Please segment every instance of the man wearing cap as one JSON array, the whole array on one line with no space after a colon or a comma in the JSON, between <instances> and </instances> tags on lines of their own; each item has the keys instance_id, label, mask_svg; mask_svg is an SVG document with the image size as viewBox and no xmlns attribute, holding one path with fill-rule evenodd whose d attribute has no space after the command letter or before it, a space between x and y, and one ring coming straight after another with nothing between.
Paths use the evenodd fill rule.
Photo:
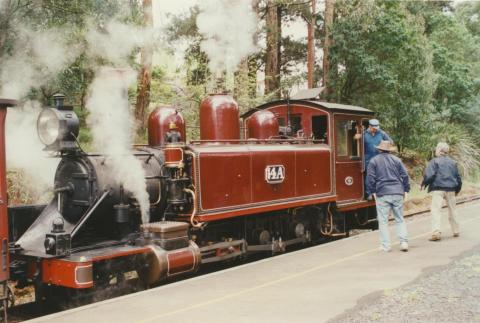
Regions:
<instances>
[{"instance_id":1,"label":"man wearing cap","mask_svg":"<svg viewBox=\"0 0 480 323\"><path fill-rule=\"evenodd\" d=\"M380 122L376 119L370 119L369 122L369 126L364 132L364 157L365 161L364 166L364 170L367 174L364 174L365 178L368 174L368 166L371 159L379 153L376 148L380 143L382 141L388 141L393 145L393 141L386 132L380 129ZM371 193L366 186L366 190L365 194L368 199L371 199Z\"/></svg>"},{"instance_id":2,"label":"man wearing cap","mask_svg":"<svg viewBox=\"0 0 480 323\"><path fill-rule=\"evenodd\" d=\"M372 158L369 163L367 173L367 188L375 197L380 236L380 249L387 252L391 250L388 223L388 217L391 209L395 219L397 235L400 242L400 247L402 251L408 251L408 237L406 225L403 216L403 206L406 193L410 191L409 177L402 161L391 153L395 149L390 141L381 141L379 145L375 147L380 153Z\"/></svg>"}]
</instances>

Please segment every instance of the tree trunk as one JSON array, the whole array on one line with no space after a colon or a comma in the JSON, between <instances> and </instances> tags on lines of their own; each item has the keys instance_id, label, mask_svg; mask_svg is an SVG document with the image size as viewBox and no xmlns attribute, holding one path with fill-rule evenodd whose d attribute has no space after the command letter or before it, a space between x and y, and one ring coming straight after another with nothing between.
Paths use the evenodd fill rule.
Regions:
<instances>
[{"instance_id":1,"label":"tree trunk","mask_svg":"<svg viewBox=\"0 0 480 323\"><path fill-rule=\"evenodd\" d=\"M332 89L331 88L329 76L330 70L329 54L329 50L332 44L331 34L331 30L333 23L334 8L334 4L335 0L325 0L325 9L324 26L325 36L323 50L323 86L325 87L325 91L327 95L331 93Z\"/></svg>"},{"instance_id":2,"label":"tree trunk","mask_svg":"<svg viewBox=\"0 0 480 323\"><path fill-rule=\"evenodd\" d=\"M138 129L137 134L141 137L145 131L146 115L150 101L150 88L151 84L152 62L153 50L151 42L146 42L144 46L141 50L141 68L138 76L137 95L135 110L135 115L138 125ZM148 27L152 27L153 23L152 0L143 0L144 25Z\"/></svg>"},{"instance_id":3,"label":"tree trunk","mask_svg":"<svg viewBox=\"0 0 480 323\"><path fill-rule=\"evenodd\" d=\"M308 88L314 88L314 76L315 54L315 43L314 34L316 23L315 25L316 19L316 0L311 0L311 20L307 24L308 33L307 44L307 72Z\"/></svg>"},{"instance_id":4,"label":"tree trunk","mask_svg":"<svg viewBox=\"0 0 480 323\"><path fill-rule=\"evenodd\" d=\"M281 30L280 7L273 0L269 0L267 5L266 22L266 41L267 45L266 52L265 81L265 94L275 93L275 97L280 97L280 91L279 93L280 83L280 48Z\"/></svg>"},{"instance_id":5,"label":"tree trunk","mask_svg":"<svg viewBox=\"0 0 480 323\"><path fill-rule=\"evenodd\" d=\"M257 73L258 67L256 55L251 55L248 59L248 93L250 98L255 98L257 93ZM258 19L260 19L260 11L259 6L260 0L252 0L252 9L255 13ZM253 37L253 42L256 47L258 44L258 39L259 33L258 28Z\"/></svg>"}]
</instances>

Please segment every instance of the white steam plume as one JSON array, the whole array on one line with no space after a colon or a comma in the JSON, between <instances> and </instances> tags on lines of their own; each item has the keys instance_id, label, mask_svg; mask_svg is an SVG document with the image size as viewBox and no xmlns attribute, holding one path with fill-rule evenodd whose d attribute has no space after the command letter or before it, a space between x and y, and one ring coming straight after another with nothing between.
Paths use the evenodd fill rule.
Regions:
<instances>
[{"instance_id":1,"label":"white steam plume","mask_svg":"<svg viewBox=\"0 0 480 323\"><path fill-rule=\"evenodd\" d=\"M133 131L133 123L130 117L127 100L123 95L130 83L136 79L132 70L124 74L120 81L105 69L99 68L99 62L105 62L114 66L128 66L134 49L154 40L153 30L121 23L119 17L113 17L99 28L92 27L86 31L86 49L82 44L70 45L65 35L69 30L52 29L40 31L35 31L20 24L15 27L16 36L12 57L6 56L0 58L0 97L19 99L27 95L31 88L38 88L53 80L64 69L73 62L80 54L85 53L92 68L100 71L90 88L91 96L88 102L90 113L89 124L92 129L93 141L99 150L111 156L113 170L111 174L116 176L116 182L121 182L127 190L131 191L140 204L143 220L148 222L149 200L146 190L145 175L140 163L131 153L131 135ZM8 136L15 139L15 145L11 145L13 152L8 151L9 165L21 168L28 172L36 168L31 164L40 159L31 154L29 158L20 155L30 151L41 152L43 146L38 140L35 131L35 123L38 113L34 113L22 117L31 121L32 130L29 135L21 136L17 134ZM55 166L49 171L36 172L33 176L40 176L49 183L53 182ZM34 140L38 146L21 150L16 147L30 147L30 140ZM18 127L19 122L7 121L13 127ZM91 21L87 26L97 26L97 21ZM129 8L125 4L124 11ZM33 184L39 187L44 186Z\"/></svg>"},{"instance_id":2,"label":"white steam plume","mask_svg":"<svg viewBox=\"0 0 480 323\"><path fill-rule=\"evenodd\" d=\"M123 184L124 188L133 194L140 206L143 223L149 223L149 198L146 188L145 172L141 165L141 161L133 156L131 148L132 144L131 134L133 133L134 124L130 114L127 91L129 85L135 81L136 75L132 69L122 69L102 68L98 72L90 87L91 93L87 101L86 107L90 112L87 121L92 132L94 147L109 157L108 162L111 172L110 176L114 182Z\"/></svg>"},{"instance_id":3,"label":"white steam plume","mask_svg":"<svg viewBox=\"0 0 480 323\"><path fill-rule=\"evenodd\" d=\"M60 72L71 64L86 49L80 44L69 44L65 36L66 31L54 28L36 31L27 26L19 25L14 27L13 31L18 35L14 45L13 56L6 56L1 59L0 85L1 85L0 97L19 99L25 96L31 88L37 88L53 80ZM135 26L119 22L118 17L114 17L103 25L101 29L95 28L88 29L85 36L88 46L87 57L92 58L101 57L116 66L128 66L130 56L134 49L144 45L145 43L155 41L155 34L152 29ZM96 26L96 23L92 20L89 26ZM91 68L97 68L94 63Z\"/></svg>"},{"instance_id":4,"label":"white steam plume","mask_svg":"<svg viewBox=\"0 0 480 323\"><path fill-rule=\"evenodd\" d=\"M151 29L134 26L125 24L117 20L113 19L104 24L102 29L89 29L86 35L86 39L89 45L89 55L101 57L106 59L117 66L122 65L128 65L128 59L132 52L135 48L143 46L147 41L151 41L153 33Z\"/></svg>"},{"instance_id":5,"label":"white steam plume","mask_svg":"<svg viewBox=\"0 0 480 323\"><path fill-rule=\"evenodd\" d=\"M51 191L53 184L55 171L59 161L58 159L49 157L47 152L43 151L44 146L40 141L37 135L36 126L37 118L41 110L39 102L28 102L22 107L17 107L8 109L6 123L6 154L7 166L9 170L18 169L22 170L29 181L29 188L39 199L43 199L46 193Z\"/></svg>"},{"instance_id":6,"label":"white steam plume","mask_svg":"<svg viewBox=\"0 0 480 323\"><path fill-rule=\"evenodd\" d=\"M71 46L67 44L63 32L57 29L52 29L40 31L35 31L23 26L19 26L13 31L18 34L18 39L14 45L13 56L3 58L1 64L1 69L0 80L1 88L0 97L19 99L25 96L32 87L39 87L54 79L60 72L75 60L81 50L80 46Z\"/></svg>"},{"instance_id":7,"label":"white steam plume","mask_svg":"<svg viewBox=\"0 0 480 323\"><path fill-rule=\"evenodd\" d=\"M230 71L234 71L242 59L248 55L256 51L256 47L253 41L253 36L257 28L257 20L256 15L251 6L251 0L204 0L199 3L200 14L198 14L196 23L199 31L205 38L201 43L201 49L209 56L209 66L212 71L217 72L225 70Z\"/></svg>"},{"instance_id":8,"label":"white steam plume","mask_svg":"<svg viewBox=\"0 0 480 323\"><path fill-rule=\"evenodd\" d=\"M74 46L68 46L62 36L62 31L55 29L40 31L34 31L24 26L18 26L13 30L17 35L17 40L14 45L13 56L4 56L1 61L0 83L1 87L0 97L18 99L24 97L32 87L39 87L54 79L60 71L70 64L76 57L79 48ZM52 189L54 176L59 160L51 157L43 150L44 146L38 138L36 130L36 121L41 109L39 102L28 102L22 107L17 107L9 110L7 114L6 127L6 150L7 166L9 170L20 170L28 180L28 190L42 201Z\"/></svg>"}]
</instances>

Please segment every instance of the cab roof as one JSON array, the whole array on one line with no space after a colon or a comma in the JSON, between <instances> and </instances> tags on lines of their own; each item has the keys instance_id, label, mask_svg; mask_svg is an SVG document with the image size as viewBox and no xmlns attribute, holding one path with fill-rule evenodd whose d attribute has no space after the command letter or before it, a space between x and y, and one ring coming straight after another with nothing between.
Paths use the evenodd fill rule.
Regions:
<instances>
[{"instance_id":1,"label":"cab roof","mask_svg":"<svg viewBox=\"0 0 480 323\"><path fill-rule=\"evenodd\" d=\"M310 106L313 108L318 108L329 111L334 112L346 112L355 114L368 115L374 115L374 112L365 108L357 106L335 103L325 102L318 100L294 100L280 100L269 102L252 109L241 115L241 118L245 119L257 111L280 105L288 105L286 104L295 105L303 105Z\"/></svg>"}]
</instances>

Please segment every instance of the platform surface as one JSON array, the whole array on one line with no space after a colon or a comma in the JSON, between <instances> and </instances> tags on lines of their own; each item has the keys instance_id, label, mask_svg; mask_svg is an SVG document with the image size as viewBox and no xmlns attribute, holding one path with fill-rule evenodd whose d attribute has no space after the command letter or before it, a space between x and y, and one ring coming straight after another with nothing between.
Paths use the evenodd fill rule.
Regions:
<instances>
[{"instance_id":1,"label":"platform surface","mask_svg":"<svg viewBox=\"0 0 480 323\"><path fill-rule=\"evenodd\" d=\"M325 322L355 306L358 300L372 293L395 288L415 280L426 270L450 263L452 259L480 244L480 202L458 207L460 227L460 238L453 238L450 231L447 216L443 215L443 239L439 242L431 242L427 240L430 234L430 216L425 216L407 222L410 248L408 253L400 252L393 225L391 229L391 237L394 244L390 253L379 252L378 231L370 232L349 238L217 272L114 299L35 319L31 322L128 322L276 322Z\"/></svg>"}]
</instances>

